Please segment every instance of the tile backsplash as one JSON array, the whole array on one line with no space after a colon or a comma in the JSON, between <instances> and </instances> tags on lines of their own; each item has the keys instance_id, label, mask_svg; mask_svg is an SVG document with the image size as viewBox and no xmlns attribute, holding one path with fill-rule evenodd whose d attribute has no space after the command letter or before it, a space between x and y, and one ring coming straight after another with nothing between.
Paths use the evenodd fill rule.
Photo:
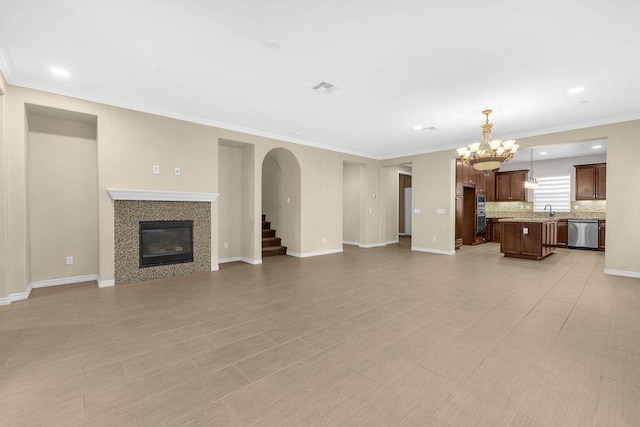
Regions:
<instances>
[{"instance_id":1,"label":"tile backsplash","mask_svg":"<svg viewBox=\"0 0 640 427\"><path fill-rule=\"evenodd\" d=\"M547 213L538 212L534 213L533 202L486 202L486 212L488 217L505 217L512 216L516 217L535 216L547 216ZM604 219L606 212L606 201L573 201L571 204L571 212L556 212L556 217L561 218L577 218L584 217Z\"/></svg>"}]
</instances>

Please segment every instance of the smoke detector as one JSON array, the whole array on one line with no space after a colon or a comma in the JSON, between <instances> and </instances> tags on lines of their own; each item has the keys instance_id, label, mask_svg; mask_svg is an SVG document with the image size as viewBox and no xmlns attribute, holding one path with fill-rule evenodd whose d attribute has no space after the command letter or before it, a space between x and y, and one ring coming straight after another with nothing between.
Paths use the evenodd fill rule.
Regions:
<instances>
[{"instance_id":1,"label":"smoke detector","mask_svg":"<svg viewBox=\"0 0 640 427\"><path fill-rule=\"evenodd\" d=\"M330 83L326 82L320 82L312 87L312 91L313 90L318 93L323 94L327 94L332 92L338 89L338 87Z\"/></svg>"}]
</instances>

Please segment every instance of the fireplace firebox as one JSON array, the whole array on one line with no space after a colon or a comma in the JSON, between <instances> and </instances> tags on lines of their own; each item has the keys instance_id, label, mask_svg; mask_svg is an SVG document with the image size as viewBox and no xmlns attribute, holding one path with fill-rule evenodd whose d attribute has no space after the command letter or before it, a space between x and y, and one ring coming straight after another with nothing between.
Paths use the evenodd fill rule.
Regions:
<instances>
[{"instance_id":1,"label":"fireplace firebox","mask_svg":"<svg viewBox=\"0 0 640 427\"><path fill-rule=\"evenodd\" d=\"M182 221L139 221L139 264L140 268L170 264L193 262L193 221L187 220Z\"/></svg>"}]
</instances>

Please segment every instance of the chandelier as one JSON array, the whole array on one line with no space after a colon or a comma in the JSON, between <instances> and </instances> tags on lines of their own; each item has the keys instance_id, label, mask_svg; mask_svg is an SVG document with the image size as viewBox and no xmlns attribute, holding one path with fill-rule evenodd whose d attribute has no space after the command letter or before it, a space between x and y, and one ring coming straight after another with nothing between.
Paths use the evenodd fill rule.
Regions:
<instances>
[{"instance_id":1,"label":"chandelier","mask_svg":"<svg viewBox=\"0 0 640 427\"><path fill-rule=\"evenodd\" d=\"M524 184L524 187L528 189L536 189L538 188L538 184L537 180L534 176L533 165L533 149L531 149L530 152L530 170L531 172Z\"/></svg>"},{"instance_id":2,"label":"chandelier","mask_svg":"<svg viewBox=\"0 0 640 427\"><path fill-rule=\"evenodd\" d=\"M493 139L491 130L493 125L489 121L489 115L493 110L485 110L481 113L486 116L486 123L482 125L482 138L480 142L473 143L466 147L458 148L457 152L463 162L467 164L472 165L474 169L487 172L499 168L501 164L512 159L519 146L515 140L510 140L504 141L497 139Z\"/></svg>"}]
</instances>

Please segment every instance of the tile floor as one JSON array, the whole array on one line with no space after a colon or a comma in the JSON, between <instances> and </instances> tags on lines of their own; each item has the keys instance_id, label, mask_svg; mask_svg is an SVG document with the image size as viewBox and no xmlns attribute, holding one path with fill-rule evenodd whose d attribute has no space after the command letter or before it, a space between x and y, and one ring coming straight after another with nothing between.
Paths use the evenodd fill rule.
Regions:
<instances>
[{"instance_id":1,"label":"tile floor","mask_svg":"<svg viewBox=\"0 0 640 427\"><path fill-rule=\"evenodd\" d=\"M2 425L214 425L307 426L311 425L536 426L640 425L640 280L603 275L603 253L562 250L541 262L507 259L499 255L497 243L462 248L454 257L410 252L404 243L371 250L345 246L345 253L313 258L273 257L259 267L238 263L223 265L219 272L101 289L90 283L34 290L30 299L0 308L0 412Z\"/></svg>"}]
</instances>

